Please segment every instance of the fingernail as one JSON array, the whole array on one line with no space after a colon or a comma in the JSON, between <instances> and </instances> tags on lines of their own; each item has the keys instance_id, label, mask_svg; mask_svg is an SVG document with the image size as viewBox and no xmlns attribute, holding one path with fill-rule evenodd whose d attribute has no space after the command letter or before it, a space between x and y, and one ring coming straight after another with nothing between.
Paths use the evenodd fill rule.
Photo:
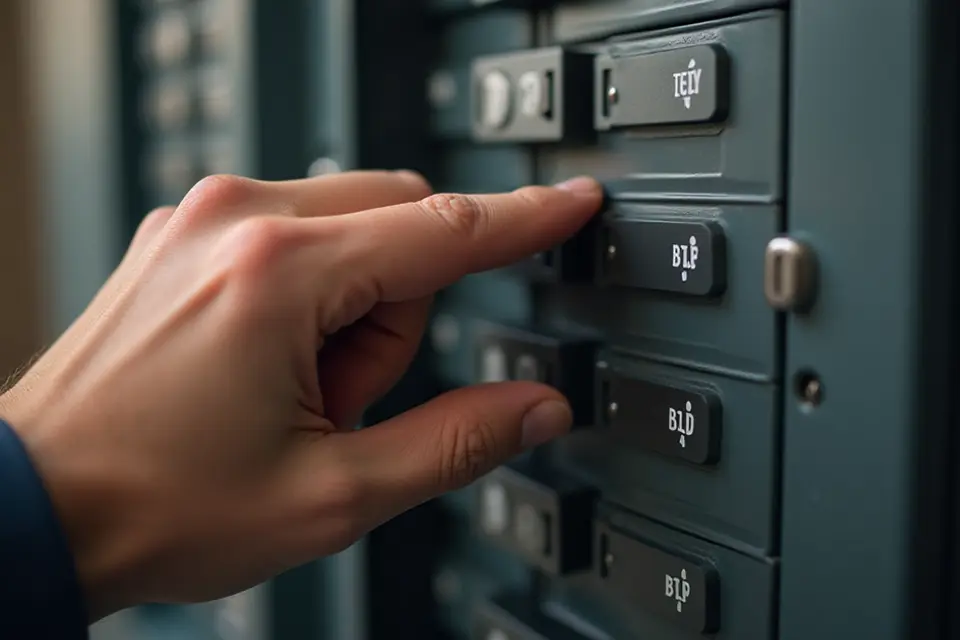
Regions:
<instances>
[{"instance_id":1,"label":"fingernail","mask_svg":"<svg viewBox=\"0 0 960 640\"><path fill-rule=\"evenodd\" d=\"M536 447L568 432L572 424L572 415L569 407L565 402L550 400L541 403L532 408L524 417L522 424L522 445L526 448Z\"/></svg>"},{"instance_id":2,"label":"fingernail","mask_svg":"<svg viewBox=\"0 0 960 640\"><path fill-rule=\"evenodd\" d=\"M556 188L571 191L580 194L585 194L592 195L597 193L600 189L599 183L593 178L586 176L578 176L555 185Z\"/></svg>"}]
</instances>

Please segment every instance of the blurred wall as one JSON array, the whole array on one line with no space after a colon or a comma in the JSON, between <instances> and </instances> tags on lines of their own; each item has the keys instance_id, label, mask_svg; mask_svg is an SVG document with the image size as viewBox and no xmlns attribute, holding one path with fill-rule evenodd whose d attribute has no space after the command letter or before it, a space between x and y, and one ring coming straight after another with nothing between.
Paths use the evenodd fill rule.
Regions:
<instances>
[{"instance_id":1,"label":"blurred wall","mask_svg":"<svg viewBox=\"0 0 960 640\"><path fill-rule=\"evenodd\" d=\"M28 45L28 72L37 125L36 145L40 175L38 198L43 222L44 274L43 288L48 341L63 331L85 307L119 259L121 231L116 159L120 126L117 103L115 3L128 0L16 0L23 7ZM0 4L11 4L11 0L0 0Z\"/></svg>"},{"instance_id":2,"label":"blurred wall","mask_svg":"<svg viewBox=\"0 0 960 640\"><path fill-rule=\"evenodd\" d=\"M0 1L0 318L0 382L39 350L44 339L46 321L42 291L41 216L37 193L36 155L34 151L35 132L28 68L28 40L25 17L22 10L28 0L14 1Z\"/></svg>"}]
</instances>

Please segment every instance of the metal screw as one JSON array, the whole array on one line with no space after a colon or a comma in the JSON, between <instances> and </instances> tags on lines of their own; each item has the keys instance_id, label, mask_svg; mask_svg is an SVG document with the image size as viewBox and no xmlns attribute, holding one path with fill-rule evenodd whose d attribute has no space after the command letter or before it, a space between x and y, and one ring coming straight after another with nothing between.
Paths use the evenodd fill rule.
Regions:
<instances>
[{"instance_id":1,"label":"metal screw","mask_svg":"<svg viewBox=\"0 0 960 640\"><path fill-rule=\"evenodd\" d=\"M616 257L617 250L616 246L611 244L607 248L606 252L608 260L612 260Z\"/></svg>"},{"instance_id":2,"label":"metal screw","mask_svg":"<svg viewBox=\"0 0 960 640\"><path fill-rule=\"evenodd\" d=\"M604 564L607 568L611 567L614 561L614 557L612 553L607 553L604 557Z\"/></svg>"},{"instance_id":3,"label":"metal screw","mask_svg":"<svg viewBox=\"0 0 960 640\"><path fill-rule=\"evenodd\" d=\"M805 370L797 373L795 377L795 392L804 406L808 408L814 408L818 406L822 403L824 394L823 385L818 375L814 371Z\"/></svg>"},{"instance_id":4,"label":"metal screw","mask_svg":"<svg viewBox=\"0 0 960 640\"><path fill-rule=\"evenodd\" d=\"M615 417L618 411L618 404L615 402L610 402L607 409L608 416L611 418Z\"/></svg>"},{"instance_id":5,"label":"metal screw","mask_svg":"<svg viewBox=\"0 0 960 640\"><path fill-rule=\"evenodd\" d=\"M820 380L811 379L806 384L803 391L803 396L805 401L811 404L818 404L822 394Z\"/></svg>"}]
</instances>

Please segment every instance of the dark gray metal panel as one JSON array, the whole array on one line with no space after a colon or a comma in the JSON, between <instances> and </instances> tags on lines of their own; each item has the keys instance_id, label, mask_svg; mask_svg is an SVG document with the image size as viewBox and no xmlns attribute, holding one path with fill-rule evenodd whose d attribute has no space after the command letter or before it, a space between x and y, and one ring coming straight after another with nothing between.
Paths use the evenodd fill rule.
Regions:
<instances>
[{"instance_id":1,"label":"dark gray metal panel","mask_svg":"<svg viewBox=\"0 0 960 640\"><path fill-rule=\"evenodd\" d=\"M436 187L441 190L474 193L502 191L509 191L534 181L532 154L528 148L520 146L497 146L485 147L451 146L444 150L442 169L443 181Z\"/></svg>"},{"instance_id":2,"label":"dark gray metal panel","mask_svg":"<svg viewBox=\"0 0 960 640\"><path fill-rule=\"evenodd\" d=\"M443 139L468 140L471 133L471 115L470 92L471 72L468 63L452 67L439 69L433 72L428 79L427 92L431 108L430 117L430 131L435 137Z\"/></svg>"},{"instance_id":3,"label":"dark gray metal panel","mask_svg":"<svg viewBox=\"0 0 960 640\"><path fill-rule=\"evenodd\" d=\"M700 467L626 445L597 427L578 432L556 443L554 461L561 468L575 470L603 491L603 497L649 517L759 557L775 552L776 477L778 439L777 428L777 387L698 373L636 360L608 352L599 358L617 370L634 376L707 386L718 396L722 406L722 424L719 461L714 467ZM592 382L593 372L584 371L584 385ZM668 416L664 414L662 426L666 430Z\"/></svg>"},{"instance_id":4,"label":"dark gray metal panel","mask_svg":"<svg viewBox=\"0 0 960 640\"><path fill-rule=\"evenodd\" d=\"M872 0L798 0L793 3L790 106L789 225L792 234L807 239L818 254L821 275L818 305L809 317L791 317L788 323L787 376L809 367L821 376L823 393L820 407L804 409L791 392L785 399L781 608L780 637L784 640L862 638L889 640L917 637L909 634L911 591L910 577L913 479L918 442L929 425L915 423L914 380L923 364L918 360L920 225L925 212L921 206L922 136L925 117L923 82L927 78L922 55L923 19L929 1L879 2Z\"/></svg>"},{"instance_id":5,"label":"dark gray metal panel","mask_svg":"<svg viewBox=\"0 0 960 640\"><path fill-rule=\"evenodd\" d=\"M540 290L537 308L548 322L588 327L599 332L605 341L647 357L759 380L772 380L778 377L775 316L763 299L763 258L765 245L778 231L781 211L775 207L740 205L709 206L644 204L630 207L634 215L678 214L685 217L701 216L718 221L727 237L727 290L719 300L698 300L687 297L615 287L569 286Z\"/></svg>"},{"instance_id":6,"label":"dark gray metal panel","mask_svg":"<svg viewBox=\"0 0 960 640\"><path fill-rule=\"evenodd\" d=\"M730 58L731 80L728 117L724 123L664 127L601 134L597 147L566 152L546 147L539 157L543 181L552 182L584 172L608 181L608 189L614 197L657 200L695 199L776 202L782 198L783 109L784 17L781 12L769 11L729 20L648 35L641 39L612 43L598 49L616 58L701 44L716 44L725 48ZM603 76L599 73L594 91L601 100ZM661 91L673 92L673 84L668 74Z\"/></svg>"},{"instance_id":7,"label":"dark gray metal panel","mask_svg":"<svg viewBox=\"0 0 960 640\"><path fill-rule=\"evenodd\" d=\"M448 25L441 33L439 39L439 59L446 63L451 62L469 62L474 56L533 47L533 38L534 32L532 15L525 10L496 8L486 12L462 18Z\"/></svg>"},{"instance_id":8,"label":"dark gray metal panel","mask_svg":"<svg viewBox=\"0 0 960 640\"><path fill-rule=\"evenodd\" d=\"M661 25L687 22L787 3L785 0L580 0L563 3L553 11L552 39L561 42L599 37L609 34L643 29Z\"/></svg>"}]
</instances>

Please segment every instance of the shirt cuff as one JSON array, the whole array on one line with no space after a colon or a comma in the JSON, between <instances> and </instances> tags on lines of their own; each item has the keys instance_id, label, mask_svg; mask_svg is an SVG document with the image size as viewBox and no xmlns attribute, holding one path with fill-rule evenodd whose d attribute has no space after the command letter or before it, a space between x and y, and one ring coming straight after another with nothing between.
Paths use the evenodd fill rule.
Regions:
<instances>
[{"instance_id":1,"label":"shirt cuff","mask_svg":"<svg viewBox=\"0 0 960 640\"><path fill-rule=\"evenodd\" d=\"M88 619L72 555L48 494L21 440L8 424L0 420L0 638L46 638L68 640L86 640L88 636Z\"/></svg>"}]
</instances>

